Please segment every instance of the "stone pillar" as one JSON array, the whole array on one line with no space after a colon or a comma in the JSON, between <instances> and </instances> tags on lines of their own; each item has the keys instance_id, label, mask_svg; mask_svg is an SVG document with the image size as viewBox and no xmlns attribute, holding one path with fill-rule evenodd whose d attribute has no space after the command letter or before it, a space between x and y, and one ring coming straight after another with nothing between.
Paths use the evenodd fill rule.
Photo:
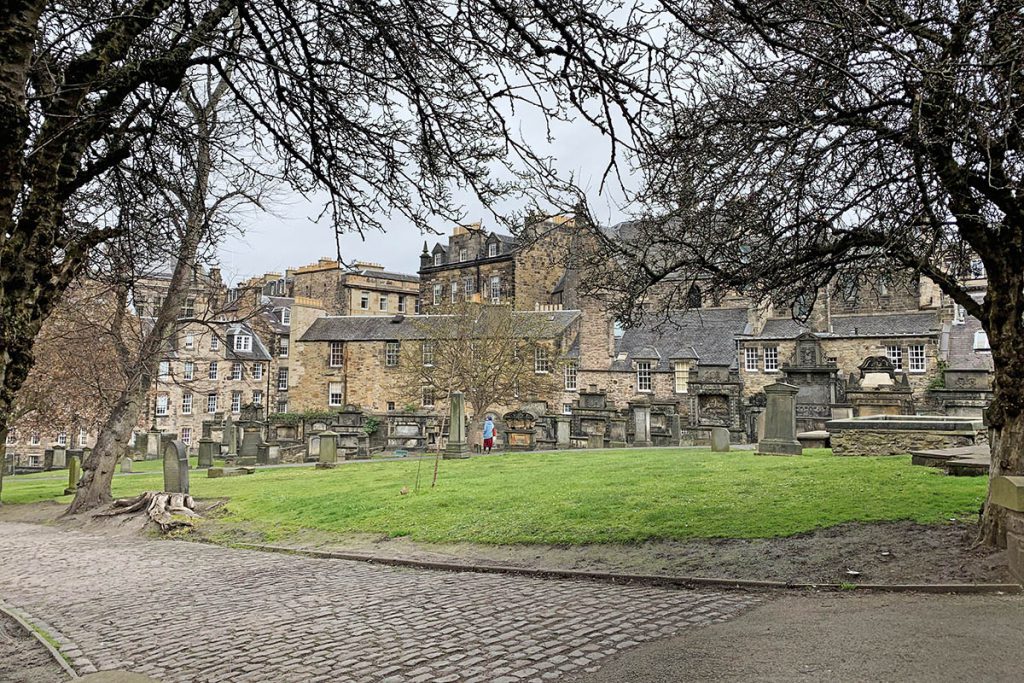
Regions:
<instances>
[{"instance_id":1,"label":"stone pillar","mask_svg":"<svg viewBox=\"0 0 1024 683\"><path fill-rule=\"evenodd\" d=\"M650 405L648 401L644 400L638 400L640 401L630 402L630 408L632 412L634 424L634 440L632 445L636 447L649 447L652 445L651 438L651 420Z\"/></svg>"},{"instance_id":2,"label":"stone pillar","mask_svg":"<svg viewBox=\"0 0 1024 683\"><path fill-rule=\"evenodd\" d=\"M133 459L127 456L121 458L120 468L120 472L123 474L132 473Z\"/></svg>"},{"instance_id":3,"label":"stone pillar","mask_svg":"<svg viewBox=\"0 0 1024 683\"><path fill-rule=\"evenodd\" d=\"M189 465L187 448L182 442L175 440L164 445L163 460L164 491L174 493L189 493Z\"/></svg>"},{"instance_id":4,"label":"stone pillar","mask_svg":"<svg viewBox=\"0 0 1024 683\"><path fill-rule=\"evenodd\" d=\"M157 460L160 456L161 431L154 429L147 432L145 460Z\"/></svg>"},{"instance_id":5,"label":"stone pillar","mask_svg":"<svg viewBox=\"0 0 1024 683\"><path fill-rule=\"evenodd\" d=\"M337 463L337 433L327 429L319 434L319 457L318 464L333 466Z\"/></svg>"},{"instance_id":6,"label":"stone pillar","mask_svg":"<svg viewBox=\"0 0 1024 683\"><path fill-rule=\"evenodd\" d=\"M462 392L452 392L450 402L450 425L448 441L443 455L445 459L469 458L468 448L466 442L465 411L464 396Z\"/></svg>"},{"instance_id":7,"label":"stone pillar","mask_svg":"<svg viewBox=\"0 0 1024 683\"><path fill-rule=\"evenodd\" d=\"M213 466L213 462L215 454L219 450L216 443L209 436L205 436L199 440L198 459L198 463L197 468L201 469L205 469Z\"/></svg>"},{"instance_id":8,"label":"stone pillar","mask_svg":"<svg viewBox=\"0 0 1024 683\"><path fill-rule=\"evenodd\" d=\"M558 416L556 419L556 448L571 448L571 418L567 416Z\"/></svg>"},{"instance_id":9,"label":"stone pillar","mask_svg":"<svg viewBox=\"0 0 1024 683\"><path fill-rule=\"evenodd\" d=\"M764 421L764 437L758 444L758 453L794 455L802 455L802 446L796 439L796 417L795 404L798 387L780 382L764 387L767 398Z\"/></svg>"},{"instance_id":10,"label":"stone pillar","mask_svg":"<svg viewBox=\"0 0 1024 683\"><path fill-rule=\"evenodd\" d=\"M72 457L68 462L68 485L64 492L65 495L70 495L76 493L77 484L81 476L80 460L76 457Z\"/></svg>"}]
</instances>

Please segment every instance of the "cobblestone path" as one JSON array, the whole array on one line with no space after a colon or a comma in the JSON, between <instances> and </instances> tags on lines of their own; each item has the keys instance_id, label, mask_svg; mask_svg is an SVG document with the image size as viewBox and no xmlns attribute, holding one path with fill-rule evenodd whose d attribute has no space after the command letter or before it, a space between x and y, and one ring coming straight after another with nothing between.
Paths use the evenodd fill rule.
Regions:
<instances>
[{"instance_id":1,"label":"cobblestone path","mask_svg":"<svg viewBox=\"0 0 1024 683\"><path fill-rule=\"evenodd\" d=\"M79 672L125 667L166 682L265 681L511 682L557 680L568 673L595 669L604 657L643 642L727 619L759 601L748 593L638 587L484 574L435 572L240 550L191 543L99 536L29 524L0 523L0 597L54 635Z\"/></svg>"}]
</instances>

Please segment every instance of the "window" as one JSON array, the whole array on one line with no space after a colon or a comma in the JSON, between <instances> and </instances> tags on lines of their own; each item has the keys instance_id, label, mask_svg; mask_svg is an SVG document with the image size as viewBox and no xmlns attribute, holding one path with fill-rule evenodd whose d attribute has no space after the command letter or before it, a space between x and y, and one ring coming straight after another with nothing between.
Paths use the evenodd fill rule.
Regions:
<instances>
[{"instance_id":1,"label":"window","mask_svg":"<svg viewBox=\"0 0 1024 683\"><path fill-rule=\"evenodd\" d=\"M765 372L776 372L779 370L778 351L778 347L771 346L764 348L764 368Z\"/></svg>"},{"instance_id":2,"label":"window","mask_svg":"<svg viewBox=\"0 0 1024 683\"><path fill-rule=\"evenodd\" d=\"M17 443L17 430L12 428L9 432L6 438L6 445L13 445Z\"/></svg>"},{"instance_id":3,"label":"window","mask_svg":"<svg viewBox=\"0 0 1024 683\"><path fill-rule=\"evenodd\" d=\"M238 362L234 362L232 365L231 375L231 379L236 381L242 379L242 363Z\"/></svg>"},{"instance_id":4,"label":"window","mask_svg":"<svg viewBox=\"0 0 1024 683\"><path fill-rule=\"evenodd\" d=\"M255 380L261 380L263 376L263 370L264 368L262 363L254 363L252 367L252 378Z\"/></svg>"},{"instance_id":5,"label":"window","mask_svg":"<svg viewBox=\"0 0 1024 683\"><path fill-rule=\"evenodd\" d=\"M463 297L465 301L469 301L473 292L473 281L471 277L467 277L463 279Z\"/></svg>"},{"instance_id":6,"label":"window","mask_svg":"<svg viewBox=\"0 0 1024 683\"><path fill-rule=\"evenodd\" d=\"M578 361L568 361L564 367L564 387L566 391L578 391Z\"/></svg>"},{"instance_id":7,"label":"window","mask_svg":"<svg viewBox=\"0 0 1024 683\"><path fill-rule=\"evenodd\" d=\"M159 361L158 376L159 379L165 379L169 376L170 372L170 363L166 360Z\"/></svg>"},{"instance_id":8,"label":"window","mask_svg":"<svg viewBox=\"0 0 1024 683\"><path fill-rule=\"evenodd\" d=\"M688 386L690 367L690 363L685 361L678 361L674 363L674 389L675 393L683 394L688 393Z\"/></svg>"},{"instance_id":9,"label":"window","mask_svg":"<svg viewBox=\"0 0 1024 683\"><path fill-rule=\"evenodd\" d=\"M422 302L420 297L416 297L414 300L414 313L417 315L421 314L422 308Z\"/></svg>"},{"instance_id":10,"label":"window","mask_svg":"<svg viewBox=\"0 0 1024 683\"><path fill-rule=\"evenodd\" d=\"M182 400L181 411L183 415L191 415L193 407L193 397L192 393L187 392L182 394Z\"/></svg>"},{"instance_id":11,"label":"window","mask_svg":"<svg viewBox=\"0 0 1024 683\"><path fill-rule=\"evenodd\" d=\"M281 311L281 321L283 325L290 325L290 308L283 308Z\"/></svg>"},{"instance_id":12,"label":"window","mask_svg":"<svg viewBox=\"0 0 1024 683\"><path fill-rule=\"evenodd\" d=\"M214 380L218 379L218 365L217 361L213 361L209 363L208 375L208 379Z\"/></svg>"},{"instance_id":13,"label":"window","mask_svg":"<svg viewBox=\"0 0 1024 683\"><path fill-rule=\"evenodd\" d=\"M400 313L406 313L406 296L399 295L397 303L397 311Z\"/></svg>"},{"instance_id":14,"label":"window","mask_svg":"<svg viewBox=\"0 0 1024 683\"><path fill-rule=\"evenodd\" d=\"M263 390L253 390L251 396L251 401L252 405L257 406L262 406L263 402Z\"/></svg>"},{"instance_id":15,"label":"window","mask_svg":"<svg viewBox=\"0 0 1024 683\"><path fill-rule=\"evenodd\" d=\"M468 256L467 249L463 247L459 249L459 261L466 261Z\"/></svg>"},{"instance_id":16,"label":"window","mask_svg":"<svg viewBox=\"0 0 1024 683\"><path fill-rule=\"evenodd\" d=\"M563 403L562 408L562 415L572 415L572 403Z\"/></svg>"},{"instance_id":17,"label":"window","mask_svg":"<svg viewBox=\"0 0 1024 683\"><path fill-rule=\"evenodd\" d=\"M87 430L84 428L80 428L79 432L78 441L78 446L86 446L88 439Z\"/></svg>"},{"instance_id":18,"label":"window","mask_svg":"<svg viewBox=\"0 0 1024 683\"><path fill-rule=\"evenodd\" d=\"M211 336L210 345L210 350L215 351L219 350L219 339L215 333Z\"/></svg>"},{"instance_id":19,"label":"window","mask_svg":"<svg viewBox=\"0 0 1024 683\"><path fill-rule=\"evenodd\" d=\"M393 367L398 365L400 345L398 341L390 341L385 343L385 365L389 367Z\"/></svg>"},{"instance_id":20,"label":"window","mask_svg":"<svg viewBox=\"0 0 1024 683\"><path fill-rule=\"evenodd\" d=\"M896 371L903 371L903 359L902 348L898 346L886 346L886 355Z\"/></svg>"},{"instance_id":21,"label":"window","mask_svg":"<svg viewBox=\"0 0 1024 683\"><path fill-rule=\"evenodd\" d=\"M41 440L40 439L40 435L37 433L32 433L30 437L30 445L36 446L40 445Z\"/></svg>"},{"instance_id":22,"label":"window","mask_svg":"<svg viewBox=\"0 0 1024 683\"><path fill-rule=\"evenodd\" d=\"M279 338L279 357L288 357L289 353L289 338L284 336Z\"/></svg>"},{"instance_id":23,"label":"window","mask_svg":"<svg viewBox=\"0 0 1024 683\"><path fill-rule=\"evenodd\" d=\"M908 359L909 371L913 373L921 373L926 371L926 357L925 346L922 344L908 346Z\"/></svg>"},{"instance_id":24,"label":"window","mask_svg":"<svg viewBox=\"0 0 1024 683\"><path fill-rule=\"evenodd\" d=\"M990 351L991 349L989 340L987 334L984 330L979 330L974 333L973 348L976 351Z\"/></svg>"},{"instance_id":25,"label":"window","mask_svg":"<svg viewBox=\"0 0 1024 683\"><path fill-rule=\"evenodd\" d=\"M192 441L192 431L191 427L181 427L181 441L187 445L191 445Z\"/></svg>"},{"instance_id":26,"label":"window","mask_svg":"<svg viewBox=\"0 0 1024 683\"><path fill-rule=\"evenodd\" d=\"M195 339L194 334L189 333L184 336L184 342L183 342L185 350L193 350L195 347Z\"/></svg>"},{"instance_id":27,"label":"window","mask_svg":"<svg viewBox=\"0 0 1024 683\"><path fill-rule=\"evenodd\" d=\"M435 393L433 387L422 387L422 406L427 407L433 407L435 404Z\"/></svg>"},{"instance_id":28,"label":"window","mask_svg":"<svg viewBox=\"0 0 1024 683\"><path fill-rule=\"evenodd\" d=\"M749 372L758 372L758 350L755 348L744 348L744 369Z\"/></svg>"},{"instance_id":29,"label":"window","mask_svg":"<svg viewBox=\"0 0 1024 683\"><path fill-rule=\"evenodd\" d=\"M443 295L443 284L433 284L433 305L440 305Z\"/></svg>"},{"instance_id":30,"label":"window","mask_svg":"<svg viewBox=\"0 0 1024 683\"><path fill-rule=\"evenodd\" d=\"M456 303L458 294L458 281L452 281L450 288L450 297L451 303Z\"/></svg>"},{"instance_id":31,"label":"window","mask_svg":"<svg viewBox=\"0 0 1024 683\"><path fill-rule=\"evenodd\" d=\"M237 352L247 352L252 350L252 338L250 335L240 334L235 334L233 349Z\"/></svg>"},{"instance_id":32,"label":"window","mask_svg":"<svg viewBox=\"0 0 1024 683\"><path fill-rule=\"evenodd\" d=\"M652 392L652 384L651 361L637 361L636 366L637 392Z\"/></svg>"},{"instance_id":33,"label":"window","mask_svg":"<svg viewBox=\"0 0 1024 683\"><path fill-rule=\"evenodd\" d=\"M388 311L388 302L389 298L387 294L379 294L379 311Z\"/></svg>"},{"instance_id":34,"label":"window","mask_svg":"<svg viewBox=\"0 0 1024 683\"><path fill-rule=\"evenodd\" d=\"M442 265L443 261L442 252L434 253L433 262L433 266L438 266Z\"/></svg>"},{"instance_id":35,"label":"window","mask_svg":"<svg viewBox=\"0 0 1024 683\"><path fill-rule=\"evenodd\" d=\"M430 341L424 341L421 348L422 352L422 362L424 367L432 367L434 363L434 342Z\"/></svg>"},{"instance_id":36,"label":"window","mask_svg":"<svg viewBox=\"0 0 1024 683\"><path fill-rule=\"evenodd\" d=\"M286 368L279 368L277 378L277 389L280 391L286 391L288 387L289 369L285 367Z\"/></svg>"},{"instance_id":37,"label":"window","mask_svg":"<svg viewBox=\"0 0 1024 683\"><path fill-rule=\"evenodd\" d=\"M393 401L389 401L386 403L387 411L391 412L395 410L395 402Z\"/></svg>"},{"instance_id":38,"label":"window","mask_svg":"<svg viewBox=\"0 0 1024 683\"><path fill-rule=\"evenodd\" d=\"M343 384L339 382L331 382L328 386L328 406L343 406Z\"/></svg>"},{"instance_id":39,"label":"window","mask_svg":"<svg viewBox=\"0 0 1024 683\"><path fill-rule=\"evenodd\" d=\"M543 347L537 347L535 350L535 374L542 374L550 372L550 362L547 349Z\"/></svg>"},{"instance_id":40,"label":"window","mask_svg":"<svg viewBox=\"0 0 1024 683\"><path fill-rule=\"evenodd\" d=\"M277 404L277 413L288 413L288 403L287 399L278 399Z\"/></svg>"},{"instance_id":41,"label":"window","mask_svg":"<svg viewBox=\"0 0 1024 683\"><path fill-rule=\"evenodd\" d=\"M67 445L67 434L64 432L60 432L57 436L57 445L63 447Z\"/></svg>"},{"instance_id":42,"label":"window","mask_svg":"<svg viewBox=\"0 0 1024 683\"><path fill-rule=\"evenodd\" d=\"M38 467L42 465L41 461L40 456L36 455L30 455L28 458L28 467Z\"/></svg>"},{"instance_id":43,"label":"window","mask_svg":"<svg viewBox=\"0 0 1024 683\"><path fill-rule=\"evenodd\" d=\"M492 258L498 256L498 243L492 243L488 245L488 257Z\"/></svg>"},{"instance_id":44,"label":"window","mask_svg":"<svg viewBox=\"0 0 1024 683\"><path fill-rule=\"evenodd\" d=\"M218 402L216 393L209 393L207 396L207 413L215 413L217 410L217 404Z\"/></svg>"},{"instance_id":45,"label":"window","mask_svg":"<svg viewBox=\"0 0 1024 683\"><path fill-rule=\"evenodd\" d=\"M185 361L183 368L183 380L190 381L194 379L194 363L191 361Z\"/></svg>"},{"instance_id":46,"label":"window","mask_svg":"<svg viewBox=\"0 0 1024 683\"><path fill-rule=\"evenodd\" d=\"M366 291L362 291L360 294L360 308L366 311L369 307L369 302L370 294Z\"/></svg>"},{"instance_id":47,"label":"window","mask_svg":"<svg viewBox=\"0 0 1024 683\"><path fill-rule=\"evenodd\" d=\"M180 311L180 316L178 317L187 318L194 316L195 304L195 298L186 298L183 302Z\"/></svg>"},{"instance_id":48,"label":"window","mask_svg":"<svg viewBox=\"0 0 1024 683\"><path fill-rule=\"evenodd\" d=\"M501 299L501 280L500 276L491 276L489 282L489 297L492 304L499 304Z\"/></svg>"},{"instance_id":49,"label":"window","mask_svg":"<svg viewBox=\"0 0 1024 683\"><path fill-rule=\"evenodd\" d=\"M156 401L155 416L167 416L168 414L169 399L167 394L161 394L156 397Z\"/></svg>"},{"instance_id":50,"label":"window","mask_svg":"<svg viewBox=\"0 0 1024 683\"><path fill-rule=\"evenodd\" d=\"M331 341L329 344L329 367L342 367L344 358L343 354L344 346L342 341Z\"/></svg>"},{"instance_id":51,"label":"window","mask_svg":"<svg viewBox=\"0 0 1024 683\"><path fill-rule=\"evenodd\" d=\"M232 391L231 398L231 413L239 413L241 408L241 398L242 394L241 391Z\"/></svg>"}]
</instances>

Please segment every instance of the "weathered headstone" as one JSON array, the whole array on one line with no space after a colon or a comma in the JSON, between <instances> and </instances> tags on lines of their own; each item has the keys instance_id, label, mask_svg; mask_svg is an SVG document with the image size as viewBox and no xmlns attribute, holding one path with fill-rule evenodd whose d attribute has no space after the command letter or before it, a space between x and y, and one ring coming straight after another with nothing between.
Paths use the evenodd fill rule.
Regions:
<instances>
[{"instance_id":1,"label":"weathered headstone","mask_svg":"<svg viewBox=\"0 0 1024 683\"><path fill-rule=\"evenodd\" d=\"M52 468L57 469L62 469L68 466L67 455L67 448L60 446L54 446L52 450L53 452Z\"/></svg>"},{"instance_id":2,"label":"weathered headstone","mask_svg":"<svg viewBox=\"0 0 1024 683\"><path fill-rule=\"evenodd\" d=\"M335 467L337 463L337 433L328 430L320 433L319 448L319 458L316 467L322 469L327 469Z\"/></svg>"},{"instance_id":3,"label":"weathered headstone","mask_svg":"<svg viewBox=\"0 0 1024 683\"><path fill-rule=\"evenodd\" d=\"M649 447L652 445L651 440L651 413L650 404L646 399L629 403L632 412L634 425L634 437L633 446L642 447Z\"/></svg>"},{"instance_id":4,"label":"weathered headstone","mask_svg":"<svg viewBox=\"0 0 1024 683\"><path fill-rule=\"evenodd\" d=\"M218 445L210 438L204 437L199 440L198 459L197 467L201 469L212 467L215 454L219 450Z\"/></svg>"},{"instance_id":5,"label":"weathered headstone","mask_svg":"<svg viewBox=\"0 0 1024 683\"><path fill-rule=\"evenodd\" d=\"M189 493L189 465L187 449L184 443L176 440L168 442L164 447L163 459L164 491L174 493Z\"/></svg>"},{"instance_id":6,"label":"weathered headstone","mask_svg":"<svg viewBox=\"0 0 1024 683\"><path fill-rule=\"evenodd\" d=\"M120 472L123 474L132 473L133 459L130 457L125 456L121 458L120 468Z\"/></svg>"},{"instance_id":7,"label":"weathered headstone","mask_svg":"<svg viewBox=\"0 0 1024 683\"><path fill-rule=\"evenodd\" d=\"M157 460L160 456L161 431L154 429L147 432L146 445L146 449L145 460Z\"/></svg>"},{"instance_id":8,"label":"weathered headstone","mask_svg":"<svg viewBox=\"0 0 1024 683\"><path fill-rule=\"evenodd\" d=\"M456 459L470 457L466 440L465 411L464 396L462 392L452 392L450 400L450 423L449 436L443 456L446 459Z\"/></svg>"},{"instance_id":9,"label":"weathered headstone","mask_svg":"<svg viewBox=\"0 0 1024 683\"><path fill-rule=\"evenodd\" d=\"M570 434L571 420L568 416L560 416L556 418L556 446L559 448L569 448L571 444Z\"/></svg>"},{"instance_id":10,"label":"weathered headstone","mask_svg":"<svg viewBox=\"0 0 1024 683\"><path fill-rule=\"evenodd\" d=\"M6 476L14 474L15 470L15 460L14 453L5 453L3 467L4 475Z\"/></svg>"},{"instance_id":11,"label":"weathered headstone","mask_svg":"<svg viewBox=\"0 0 1024 683\"><path fill-rule=\"evenodd\" d=\"M802 446L796 438L796 397L799 391L798 387L779 382L763 388L767 398L765 414L765 437L758 444L758 452L771 454L802 455Z\"/></svg>"},{"instance_id":12,"label":"weathered headstone","mask_svg":"<svg viewBox=\"0 0 1024 683\"><path fill-rule=\"evenodd\" d=\"M68 485L64 492L65 495L70 495L75 493L81 474L80 460L76 457L72 457L68 462Z\"/></svg>"},{"instance_id":13,"label":"weathered headstone","mask_svg":"<svg viewBox=\"0 0 1024 683\"><path fill-rule=\"evenodd\" d=\"M724 427L711 427L711 448L712 452L730 452L730 434L728 429Z\"/></svg>"}]
</instances>

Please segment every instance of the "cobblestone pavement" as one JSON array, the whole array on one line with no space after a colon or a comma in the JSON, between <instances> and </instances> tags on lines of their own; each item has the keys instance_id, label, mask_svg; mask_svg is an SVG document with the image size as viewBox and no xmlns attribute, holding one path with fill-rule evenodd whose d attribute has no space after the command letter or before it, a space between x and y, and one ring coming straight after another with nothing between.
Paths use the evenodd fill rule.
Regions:
<instances>
[{"instance_id":1,"label":"cobblestone pavement","mask_svg":"<svg viewBox=\"0 0 1024 683\"><path fill-rule=\"evenodd\" d=\"M240 550L193 543L102 536L20 523L0 523L0 598L25 613L52 634L80 672L124 667L167 682L264 681L511 682L557 680L569 673L596 670L602 659L638 644L725 620L762 599L746 593L642 587L497 575L435 572Z\"/></svg>"}]
</instances>

